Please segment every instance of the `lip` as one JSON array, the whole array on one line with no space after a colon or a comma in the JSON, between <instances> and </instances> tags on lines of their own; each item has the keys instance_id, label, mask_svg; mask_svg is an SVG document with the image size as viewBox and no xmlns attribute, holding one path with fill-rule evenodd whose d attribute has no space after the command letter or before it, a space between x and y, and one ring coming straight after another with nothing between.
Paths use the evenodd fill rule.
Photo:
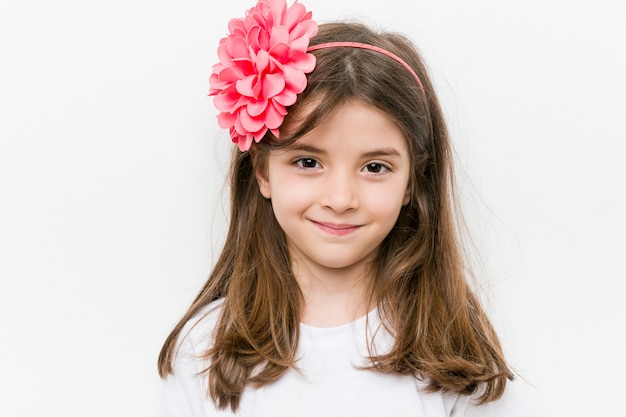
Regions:
<instances>
[{"instance_id":1,"label":"lip","mask_svg":"<svg viewBox=\"0 0 626 417\"><path fill-rule=\"evenodd\" d=\"M362 225L348 224L341 224L324 222L320 222L312 220L310 221L319 229L328 234L336 236L343 236L348 235L358 230Z\"/></svg>"}]
</instances>

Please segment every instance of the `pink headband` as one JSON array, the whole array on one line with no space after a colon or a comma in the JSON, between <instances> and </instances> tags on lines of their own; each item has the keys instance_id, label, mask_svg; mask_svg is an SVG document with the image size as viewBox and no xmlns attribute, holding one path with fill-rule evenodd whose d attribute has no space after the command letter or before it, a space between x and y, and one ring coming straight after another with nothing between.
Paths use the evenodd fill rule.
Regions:
<instances>
[{"instance_id":1,"label":"pink headband","mask_svg":"<svg viewBox=\"0 0 626 417\"><path fill-rule=\"evenodd\" d=\"M253 142L260 142L268 131L279 138L279 130L287 113L287 108L295 103L297 97L307 86L307 74L315 69L316 58L310 51L334 47L349 47L370 50L386 55L404 66L415 78L423 94L423 84L413 69L398 56L382 48L367 44L352 42L330 42L309 47L309 40L317 34L318 24L311 19L312 15L302 4L296 1L288 8L285 0L258 0L257 4L246 12L245 17L232 19L229 23L229 35L221 39L218 49L219 62L212 67L209 95L214 97L214 104L220 112L216 118L220 127L229 129L231 140L238 145L241 151L249 150Z\"/></svg>"},{"instance_id":2,"label":"pink headband","mask_svg":"<svg viewBox=\"0 0 626 417\"><path fill-rule=\"evenodd\" d=\"M353 42L331 42L310 46L306 51L312 51L326 48L341 47L361 48L362 49L371 50L380 53L389 57L395 60L406 68L414 77L423 93L425 94L424 88L422 83L419 77L416 73L405 61L395 54L382 48L372 45L363 43Z\"/></svg>"}]
</instances>

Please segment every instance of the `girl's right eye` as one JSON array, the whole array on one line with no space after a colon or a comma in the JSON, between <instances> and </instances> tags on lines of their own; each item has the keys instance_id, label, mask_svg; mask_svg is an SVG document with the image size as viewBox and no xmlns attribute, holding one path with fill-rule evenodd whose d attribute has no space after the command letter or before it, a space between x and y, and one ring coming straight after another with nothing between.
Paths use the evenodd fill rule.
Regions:
<instances>
[{"instance_id":1,"label":"girl's right eye","mask_svg":"<svg viewBox=\"0 0 626 417\"><path fill-rule=\"evenodd\" d=\"M316 159L308 157L303 157L305 158L300 158L295 160L294 163L298 166L302 168L308 169L315 168L319 166L319 164Z\"/></svg>"}]
</instances>

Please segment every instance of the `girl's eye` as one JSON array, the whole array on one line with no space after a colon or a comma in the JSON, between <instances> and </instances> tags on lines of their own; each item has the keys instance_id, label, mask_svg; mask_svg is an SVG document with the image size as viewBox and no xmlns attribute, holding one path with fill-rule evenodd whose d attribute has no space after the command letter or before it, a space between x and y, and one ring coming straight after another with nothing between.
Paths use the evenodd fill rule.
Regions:
<instances>
[{"instance_id":1,"label":"girl's eye","mask_svg":"<svg viewBox=\"0 0 626 417\"><path fill-rule=\"evenodd\" d=\"M379 173L383 172L389 168L380 163L370 163L366 165L364 169L371 173Z\"/></svg>"},{"instance_id":2,"label":"girl's eye","mask_svg":"<svg viewBox=\"0 0 626 417\"><path fill-rule=\"evenodd\" d=\"M303 168L316 168L318 165L318 161L313 158L301 158L295 161L295 163L299 166Z\"/></svg>"}]
</instances>

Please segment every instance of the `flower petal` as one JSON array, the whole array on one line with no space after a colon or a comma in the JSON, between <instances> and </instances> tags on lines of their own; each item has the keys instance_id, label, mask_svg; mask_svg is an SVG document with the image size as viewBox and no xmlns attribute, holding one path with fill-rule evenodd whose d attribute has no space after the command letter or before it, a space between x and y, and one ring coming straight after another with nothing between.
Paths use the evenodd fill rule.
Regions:
<instances>
[{"instance_id":1,"label":"flower petal","mask_svg":"<svg viewBox=\"0 0 626 417\"><path fill-rule=\"evenodd\" d=\"M268 52L264 50L260 50L257 55L256 68L257 73L260 74L266 72L269 66L270 62L270 57Z\"/></svg>"},{"instance_id":2,"label":"flower petal","mask_svg":"<svg viewBox=\"0 0 626 417\"><path fill-rule=\"evenodd\" d=\"M275 74L267 74L264 78L262 86L262 97L267 98L273 97L283 91L285 87L286 80L282 72Z\"/></svg>"},{"instance_id":3,"label":"flower petal","mask_svg":"<svg viewBox=\"0 0 626 417\"><path fill-rule=\"evenodd\" d=\"M283 26L279 26L272 29L270 37L270 48L278 44L288 44L290 39L290 35L288 29Z\"/></svg>"},{"instance_id":4,"label":"flower petal","mask_svg":"<svg viewBox=\"0 0 626 417\"><path fill-rule=\"evenodd\" d=\"M284 120L284 117L286 113L283 106L278 105L272 101L272 105L267 106L265 113L264 112L265 124L269 129L278 129L282 124Z\"/></svg>"},{"instance_id":5,"label":"flower petal","mask_svg":"<svg viewBox=\"0 0 626 417\"><path fill-rule=\"evenodd\" d=\"M229 128L233 126L235 122L236 118L234 115L226 112L221 112L217 117L218 125L222 128Z\"/></svg>"},{"instance_id":6,"label":"flower petal","mask_svg":"<svg viewBox=\"0 0 626 417\"><path fill-rule=\"evenodd\" d=\"M250 116L255 117L259 116L260 115L264 112L267 107L268 103L267 99L266 101L254 101L248 104L247 107L247 111Z\"/></svg>"},{"instance_id":7,"label":"flower petal","mask_svg":"<svg viewBox=\"0 0 626 417\"><path fill-rule=\"evenodd\" d=\"M244 78L236 82L236 90L242 95L250 97L259 98L255 93L256 75L252 75Z\"/></svg>"},{"instance_id":8,"label":"flower petal","mask_svg":"<svg viewBox=\"0 0 626 417\"><path fill-rule=\"evenodd\" d=\"M302 92L306 86L307 82L306 76L303 72L296 68L287 64L283 69L285 81L286 85L294 90L298 93Z\"/></svg>"},{"instance_id":9,"label":"flower petal","mask_svg":"<svg viewBox=\"0 0 626 417\"><path fill-rule=\"evenodd\" d=\"M218 48L219 63L214 65L209 80L209 95L214 97L214 104L219 111L218 123L221 128L229 128L232 141L243 151L248 150L253 141L261 141L269 128L277 138L288 107L296 102L297 96L306 86L306 74L314 69L315 57L307 52L310 38L317 33L317 25L311 18L312 14L296 1L288 8L285 0L258 0L256 5L248 10L243 18L231 19L228 25L229 35L221 39Z\"/></svg>"},{"instance_id":10,"label":"flower petal","mask_svg":"<svg viewBox=\"0 0 626 417\"><path fill-rule=\"evenodd\" d=\"M229 53L230 53L231 59L246 58L250 58L249 50L248 45L245 40L239 37L234 37L231 41L227 48Z\"/></svg>"},{"instance_id":11,"label":"flower petal","mask_svg":"<svg viewBox=\"0 0 626 417\"><path fill-rule=\"evenodd\" d=\"M294 104L297 98L297 93L291 90L287 89L286 89L282 91L280 95L275 95L277 96L273 97L273 101L285 107L290 106Z\"/></svg>"},{"instance_id":12,"label":"flower petal","mask_svg":"<svg viewBox=\"0 0 626 417\"><path fill-rule=\"evenodd\" d=\"M256 132L262 129L266 125L265 120L261 117L252 117L245 109L239 113L239 120L242 131L249 132Z\"/></svg>"}]
</instances>

